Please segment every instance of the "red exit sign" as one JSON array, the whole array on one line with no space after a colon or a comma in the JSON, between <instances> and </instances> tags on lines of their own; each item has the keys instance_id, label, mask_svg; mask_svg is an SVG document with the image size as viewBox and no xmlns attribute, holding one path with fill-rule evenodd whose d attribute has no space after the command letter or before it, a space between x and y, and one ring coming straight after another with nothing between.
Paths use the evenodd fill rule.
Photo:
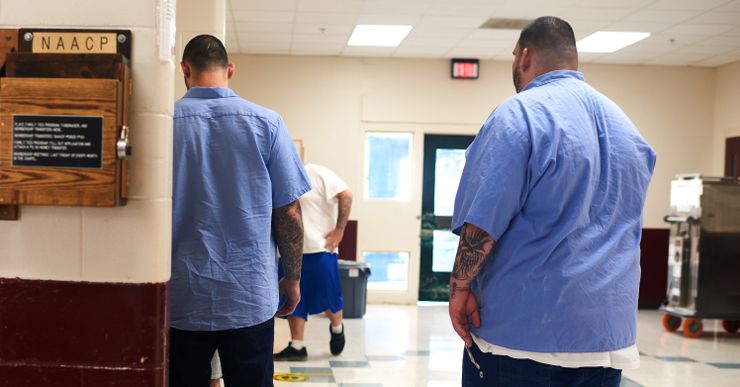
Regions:
<instances>
[{"instance_id":1,"label":"red exit sign","mask_svg":"<svg viewBox=\"0 0 740 387\"><path fill-rule=\"evenodd\" d=\"M479 74L479 59L467 59L453 58L451 61L451 77L454 79L477 79Z\"/></svg>"}]
</instances>

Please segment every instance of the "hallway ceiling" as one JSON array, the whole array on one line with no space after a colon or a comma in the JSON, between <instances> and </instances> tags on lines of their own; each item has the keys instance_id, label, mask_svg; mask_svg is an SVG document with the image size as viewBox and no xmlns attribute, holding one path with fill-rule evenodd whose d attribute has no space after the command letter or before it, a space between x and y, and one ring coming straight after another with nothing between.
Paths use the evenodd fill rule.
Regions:
<instances>
[{"instance_id":1,"label":"hallway ceiling","mask_svg":"<svg viewBox=\"0 0 740 387\"><path fill-rule=\"evenodd\" d=\"M717 66L740 60L740 0L420 0L228 0L226 42L231 52L260 54L429 58L466 57L510 61L512 49L518 37L519 30L478 29L488 18L533 18L544 15L559 16L572 24L578 40L599 30L649 32L651 37L611 54L580 54L581 62L623 64ZM356 24L406 24L414 27L399 47L350 47L346 44Z\"/></svg>"}]
</instances>

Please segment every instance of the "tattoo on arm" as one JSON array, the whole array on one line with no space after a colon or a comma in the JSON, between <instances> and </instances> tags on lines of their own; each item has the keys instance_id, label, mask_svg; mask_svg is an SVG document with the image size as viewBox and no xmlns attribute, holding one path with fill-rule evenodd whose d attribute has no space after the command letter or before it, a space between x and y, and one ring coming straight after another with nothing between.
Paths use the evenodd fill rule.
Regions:
<instances>
[{"instance_id":1,"label":"tattoo on arm","mask_svg":"<svg viewBox=\"0 0 740 387\"><path fill-rule=\"evenodd\" d=\"M338 202L338 210L337 223L336 227L343 229L346 227L348 220L350 212L352 201L353 196L351 191L348 189L343 191L336 195Z\"/></svg>"},{"instance_id":2,"label":"tattoo on arm","mask_svg":"<svg viewBox=\"0 0 740 387\"><path fill-rule=\"evenodd\" d=\"M454 299L456 296L458 291L460 292L469 291L470 289L469 287L460 285L456 282L452 282L450 286L450 299Z\"/></svg>"},{"instance_id":3,"label":"tattoo on arm","mask_svg":"<svg viewBox=\"0 0 740 387\"><path fill-rule=\"evenodd\" d=\"M272 218L273 232L285 271L285 278L291 280L299 280L301 277L301 272L303 245L303 226L301 209L299 201L297 200L287 205L273 210Z\"/></svg>"},{"instance_id":4,"label":"tattoo on arm","mask_svg":"<svg viewBox=\"0 0 740 387\"><path fill-rule=\"evenodd\" d=\"M452 276L455 280L470 281L478 274L486 257L492 250L494 243L493 239L484 231L470 224L465 224L462 229L457 253L453 269Z\"/></svg>"}]
</instances>

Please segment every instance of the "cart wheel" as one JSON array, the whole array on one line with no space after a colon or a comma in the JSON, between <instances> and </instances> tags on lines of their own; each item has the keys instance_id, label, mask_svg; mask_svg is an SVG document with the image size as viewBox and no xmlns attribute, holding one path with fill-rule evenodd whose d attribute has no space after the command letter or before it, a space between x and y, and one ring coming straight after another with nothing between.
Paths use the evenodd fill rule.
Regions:
<instances>
[{"instance_id":1,"label":"cart wheel","mask_svg":"<svg viewBox=\"0 0 740 387\"><path fill-rule=\"evenodd\" d=\"M734 333L738 332L739 329L740 331L740 320L722 320L722 325L726 332L730 333Z\"/></svg>"},{"instance_id":2,"label":"cart wheel","mask_svg":"<svg viewBox=\"0 0 740 387\"><path fill-rule=\"evenodd\" d=\"M700 337L703 332L703 324L700 319L687 318L684 322L683 327L683 331L685 336L691 338L696 338Z\"/></svg>"},{"instance_id":3,"label":"cart wheel","mask_svg":"<svg viewBox=\"0 0 740 387\"><path fill-rule=\"evenodd\" d=\"M670 314L669 313L665 313L662 319L662 325L666 331L673 332L677 330L681 325L681 318Z\"/></svg>"}]
</instances>

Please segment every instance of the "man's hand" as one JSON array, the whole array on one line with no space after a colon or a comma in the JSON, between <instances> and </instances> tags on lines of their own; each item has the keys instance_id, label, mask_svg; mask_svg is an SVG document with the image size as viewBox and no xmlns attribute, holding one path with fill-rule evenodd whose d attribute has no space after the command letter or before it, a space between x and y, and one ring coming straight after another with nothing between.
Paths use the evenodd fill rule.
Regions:
<instances>
[{"instance_id":1,"label":"man's hand","mask_svg":"<svg viewBox=\"0 0 740 387\"><path fill-rule=\"evenodd\" d=\"M300 291L300 280L289 280L284 278L279 281L279 295L282 300L283 294L287 297L285 303L279 308L276 314L279 317L287 316L293 313L301 298Z\"/></svg>"},{"instance_id":2,"label":"man's hand","mask_svg":"<svg viewBox=\"0 0 740 387\"><path fill-rule=\"evenodd\" d=\"M481 323L477 300L470 290L469 285L459 285L453 280L450 287L449 309L449 313L453 328L458 335L462 338L465 343L466 347L471 347L473 343L469 328L469 323L478 328Z\"/></svg>"},{"instance_id":3,"label":"man's hand","mask_svg":"<svg viewBox=\"0 0 740 387\"><path fill-rule=\"evenodd\" d=\"M344 232L344 228L337 227L331 231L325 236L326 242L325 248L330 252L334 252L337 248L343 237Z\"/></svg>"},{"instance_id":4,"label":"man's hand","mask_svg":"<svg viewBox=\"0 0 740 387\"><path fill-rule=\"evenodd\" d=\"M495 242L485 231L471 224L466 223L461 228L459 244L450 280L449 314L454 329L465 343L466 347L470 347L473 343L469 328L470 323L476 328L480 327L481 322L477 299L470 291L470 284L480 271L484 261L491 251Z\"/></svg>"}]
</instances>

